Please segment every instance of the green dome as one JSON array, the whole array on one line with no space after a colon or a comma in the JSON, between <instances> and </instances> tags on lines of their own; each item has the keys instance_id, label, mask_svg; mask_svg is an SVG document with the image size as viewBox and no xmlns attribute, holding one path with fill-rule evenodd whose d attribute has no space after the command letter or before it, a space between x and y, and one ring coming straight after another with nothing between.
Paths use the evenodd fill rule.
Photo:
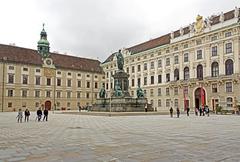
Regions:
<instances>
[{"instance_id":1,"label":"green dome","mask_svg":"<svg viewBox=\"0 0 240 162\"><path fill-rule=\"evenodd\" d=\"M49 43L48 40L44 39L40 39L38 42L38 45L41 45L39 44L43 45L47 45L48 47Z\"/></svg>"}]
</instances>

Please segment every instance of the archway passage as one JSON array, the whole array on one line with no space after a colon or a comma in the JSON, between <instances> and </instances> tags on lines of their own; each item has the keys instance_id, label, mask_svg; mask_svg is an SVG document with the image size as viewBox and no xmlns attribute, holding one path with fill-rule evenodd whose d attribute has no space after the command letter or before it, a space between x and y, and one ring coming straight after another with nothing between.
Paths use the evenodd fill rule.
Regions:
<instances>
[{"instance_id":1,"label":"archway passage","mask_svg":"<svg viewBox=\"0 0 240 162\"><path fill-rule=\"evenodd\" d=\"M45 107L47 110L51 110L51 101L46 101L45 103Z\"/></svg>"},{"instance_id":2,"label":"archway passage","mask_svg":"<svg viewBox=\"0 0 240 162\"><path fill-rule=\"evenodd\" d=\"M205 90L201 87L200 87L196 89L195 92L195 108L199 108L205 105L206 105L206 95Z\"/></svg>"}]
</instances>

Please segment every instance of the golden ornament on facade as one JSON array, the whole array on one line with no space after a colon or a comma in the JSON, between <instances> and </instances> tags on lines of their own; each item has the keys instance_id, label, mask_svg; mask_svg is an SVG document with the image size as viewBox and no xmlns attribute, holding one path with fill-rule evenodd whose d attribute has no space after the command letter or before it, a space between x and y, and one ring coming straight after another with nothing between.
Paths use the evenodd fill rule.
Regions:
<instances>
[{"instance_id":1,"label":"golden ornament on facade","mask_svg":"<svg viewBox=\"0 0 240 162\"><path fill-rule=\"evenodd\" d=\"M194 26L196 34L197 33L198 34L202 32L204 28L204 21L202 16L198 15L196 19L196 22Z\"/></svg>"},{"instance_id":2,"label":"golden ornament on facade","mask_svg":"<svg viewBox=\"0 0 240 162\"><path fill-rule=\"evenodd\" d=\"M49 77L54 77L55 75L55 69L48 68L44 68L44 76Z\"/></svg>"}]
</instances>

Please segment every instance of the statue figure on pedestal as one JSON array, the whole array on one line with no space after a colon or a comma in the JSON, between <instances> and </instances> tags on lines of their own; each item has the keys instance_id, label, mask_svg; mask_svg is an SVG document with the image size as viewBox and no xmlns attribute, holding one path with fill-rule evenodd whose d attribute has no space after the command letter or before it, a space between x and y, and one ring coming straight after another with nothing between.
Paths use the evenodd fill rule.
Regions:
<instances>
[{"instance_id":1,"label":"statue figure on pedestal","mask_svg":"<svg viewBox=\"0 0 240 162\"><path fill-rule=\"evenodd\" d=\"M238 18L239 14L239 8L237 7L235 7L234 13L234 17L237 18Z\"/></svg>"},{"instance_id":2,"label":"statue figure on pedestal","mask_svg":"<svg viewBox=\"0 0 240 162\"><path fill-rule=\"evenodd\" d=\"M144 93L142 89L141 89L139 85L138 84L137 93L137 98L141 98L144 97Z\"/></svg>"},{"instance_id":3,"label":"statue figure on pedestal","mask_svg":"<svg viewBox=\"0 0 240 162\"><path fill-rule=\"evenodd\" d=\"M115 85L115 89L114 94L115 92L115 97L119 97L123 96L123 93L120 86L118 80Z\"/></svg>"},{"instance_id":4,"label":"statue figure on pedestal","mask_svg":"<svg viewBox=\"0 0 240 162\"><path fill-rule=\"evenodd\" d=\"M105 98L106 96L106 91L104 86L103 86L100 91L99 94L100 99L101 98Z\"/></svg>"},{"instance_id":5,"label":"statue figure on pedestal","mask_svg":"<svg viewBox=\"0 0 240 162\"><path fill-rule=\"evenodd\" d=\"M123 71L124 61L123 55L122 54L120 49L119 51L116 55L117 59L117 64L118 70L119 70Z\"/></svg>"}]
</instances>

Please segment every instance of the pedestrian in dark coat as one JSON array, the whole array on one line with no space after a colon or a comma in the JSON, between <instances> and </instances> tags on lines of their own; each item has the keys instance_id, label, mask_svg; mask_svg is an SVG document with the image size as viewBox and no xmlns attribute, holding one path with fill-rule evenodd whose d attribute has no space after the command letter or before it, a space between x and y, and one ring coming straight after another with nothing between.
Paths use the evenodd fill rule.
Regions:
<instances>
[{"instance_id":1,"label":"pedestrian in dark coat","mask_svg":"<svg viewBox=\"0 0 240 162\"><path fill-rule=\"evenodd\" d=\"M28 122L29 120L30 112L27 108L24 113L25 117L25 122Z\"/></svg>"},{"instance_id":2,"label":"pedestrian in dark coat","mask_svg":"<svg viewBox=\"0 0 240 162\"><path fill-rule=\"evenodd\" d=\"M187 116L189 116L190 108L188 106L187 111Z\"/></svg>"},{"instance_id":3,"label":"pedestrian in dark coat","mask_svg":"<svg viewBox=\"0 0 240 162\"><path fill-rule=\"evenodd\" d=\"M171 106L170 111L170 116L172 119L173 115L173 108Z\"/></svg>"},{"instance_id":4,"label":"pedestrian in dark coat","mask_svg":"<svg viewBox=\"0 0 240 162\"><path fill-rule=\"evenodd\" d=\"M180 110L181 109L177 108L177 118L179 118L180 114Z\"/></svg>"},{"instance_id":5,"label":"pedestrian in dark coat","mask_svg":"<svg viewBox=\"0 0 240 162\"><path fill-rule=\"evenodd\" d=\"M44 111L44 116L43 121L46 121L44 120L48 121L48 109L46 107Z\"/></svg>"},{"instance_id":6,"label":"pedestrian in dark coat","mask_svg":"<svg viewBox=\"0 0 240 162\"><path fill-rule=\"evenodd\" d=\"M40 107L37 111L37 117L39 123L41 120L42 115L42 111Z\"/></svg>"}]
</instances>

